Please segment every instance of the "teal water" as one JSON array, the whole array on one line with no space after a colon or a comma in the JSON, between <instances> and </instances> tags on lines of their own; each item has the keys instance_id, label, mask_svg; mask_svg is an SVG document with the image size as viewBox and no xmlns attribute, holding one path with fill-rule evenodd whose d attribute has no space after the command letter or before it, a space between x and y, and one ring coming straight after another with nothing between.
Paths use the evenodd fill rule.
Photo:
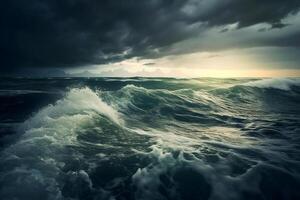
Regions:
<instances>
[{"instance_id":1,"label":"teal water","mask_svg":"<svg viewBox=\"0 0 300 200\"><path fill-rule=\"evenodd\" d=\"M27 79L23 78L13 79L8 78L0 80L0 151L0 196L2 200L23 199L33 200L38 199L142 199L184 199L188 200L199 199L223 200L246 199L300 199L300 79L295 78L269 79L224 79L202 78L197 79L151 78L71 78Z\"/></svg>"}]
</instances>

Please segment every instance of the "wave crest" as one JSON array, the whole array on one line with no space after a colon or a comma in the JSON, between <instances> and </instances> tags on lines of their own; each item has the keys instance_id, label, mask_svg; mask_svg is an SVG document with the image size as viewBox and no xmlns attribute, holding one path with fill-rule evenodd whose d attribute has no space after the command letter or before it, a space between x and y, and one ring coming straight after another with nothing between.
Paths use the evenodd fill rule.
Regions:
<instances>
[{"instance_id":1,"label":"wave crest","mask_svg":"<svg viewBox=\"0 0 300 200\"><path fill-rule=\"evenodd\" d=\"M271 79L266 79L254 81L248 82L241 85L247 86L261 88L270 88L284 90L288 91L289 89L290 91L293 86L300 86L300 79L284 78L269 78Z\"/></svg>"},{"instance_id":2,"label":"wave crest","mask_svg":"<svg viewBox=\"0 0 300 200\"><path fill-rule=\"evenodd\" d=\"M51 118L53 119L62 118L70 116L76 118L81 115L90 114L94 112L102 115L107 117L116 123L121 125L122 121L120 117L119 118L119 113L107 104L100 99L95 92L90 89L86 87L81 89L71 89L63 99L58 101L54 105L50 105L44 108L37 113L30 119L25 122L25 127L30 128L35 128L44 126Z\"/></svg>"}]
</instances>

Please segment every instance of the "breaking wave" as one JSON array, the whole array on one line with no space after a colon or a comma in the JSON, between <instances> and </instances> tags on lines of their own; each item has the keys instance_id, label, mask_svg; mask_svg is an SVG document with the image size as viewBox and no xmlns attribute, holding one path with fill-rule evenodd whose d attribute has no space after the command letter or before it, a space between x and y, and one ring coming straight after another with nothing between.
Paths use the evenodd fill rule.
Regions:
<instances>
[{"instance_id":1,"label":"breaking wave","mask_svg":"<svg viewBox=\"0 0 300 200\"><path fill-rule=\"evenodd\" d=\"M293 78L295 79L289 78L272 78L268 79L265 79L253 81L248 82L242 85L247 86L248 86L260 88L271 88L283 90L289 90L293 87L295 86L299 87L300 85L300 79Z\"/></svg>"},{"instance_id":2,"label":"breaking wave","mask_svg":"<svg viewBox=\"0 0 300 200\"><path fill-rule=\"evenodd\" d=\"M119 125L122 123L119 113L105 103L89 88L83 88L81 89L71 89L63 99L38 111L34 116L29 119L20 127L20 131L24 131L24 134L20 137L18 142L5 149L1 157L1 167L3 171L0 177L2 188L1 186L0 195L5 199L28 199L38 199L44 197L47 199L62 199L61 189L58 182L59 176L63 169L68 165L68 161L67 157L80 157L81 155L71 149L66 148L80 146L78 137L84 127L91 127L95 119L104 117L105 121ZM74 179L80 179L89 186L89 181L88 174L82 169L77 172L70 172Z\"/></svg>"}]
</instances>

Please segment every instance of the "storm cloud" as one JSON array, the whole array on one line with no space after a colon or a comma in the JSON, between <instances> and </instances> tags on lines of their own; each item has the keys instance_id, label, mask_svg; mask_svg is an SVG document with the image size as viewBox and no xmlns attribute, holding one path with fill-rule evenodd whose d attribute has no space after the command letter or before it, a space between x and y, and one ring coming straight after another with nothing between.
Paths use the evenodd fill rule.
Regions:
<instances>
[{"instance_id":1,"label":"storm cloud","mask_svg":"<svg viewBox=\"0 0 300 200\"><path fill-rule=\"evenodd\" d=\"M286 16L296 14L300 9L300 0L185 0L65 0L7 0L1 2L0 25L1 73L8 73L22 68L75 67L96 64L111 63L134 57L143 58L159 57L168 54L168 47L182 41L199 36L199 33L213 27L224 26L231 24L237 24L236 28L240 29L261 23L267 23L273 28L285 28L286 24L281 22ZM293 45L295 39L299 42L298 35L294 34L282 45L286 46ZM270 41L267 45L281 45L279 41Z\"/></svg>"}]
</instances>

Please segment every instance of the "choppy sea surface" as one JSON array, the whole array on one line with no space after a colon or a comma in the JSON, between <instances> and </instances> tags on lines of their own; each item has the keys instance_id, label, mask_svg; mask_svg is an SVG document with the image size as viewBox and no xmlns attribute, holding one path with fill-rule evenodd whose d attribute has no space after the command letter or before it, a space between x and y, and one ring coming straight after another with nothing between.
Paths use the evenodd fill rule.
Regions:
<instances>
[{"instance_id":1,"label":"choppy sea surface","mask_svg":"<svg viewBox=\"0 0 300 200\"><path fill-rule=\"evenodd\" d=\"M1 78L0 86L0 200L53 200L58 199L75 200L118 199L155 200L200 200L204 199L217 200L252 200L300 199L300 79L294 78L268 79L218 79L210 78L188 79L162 78L51 78L45 79Z\"/></svg>"}]
</instances>

